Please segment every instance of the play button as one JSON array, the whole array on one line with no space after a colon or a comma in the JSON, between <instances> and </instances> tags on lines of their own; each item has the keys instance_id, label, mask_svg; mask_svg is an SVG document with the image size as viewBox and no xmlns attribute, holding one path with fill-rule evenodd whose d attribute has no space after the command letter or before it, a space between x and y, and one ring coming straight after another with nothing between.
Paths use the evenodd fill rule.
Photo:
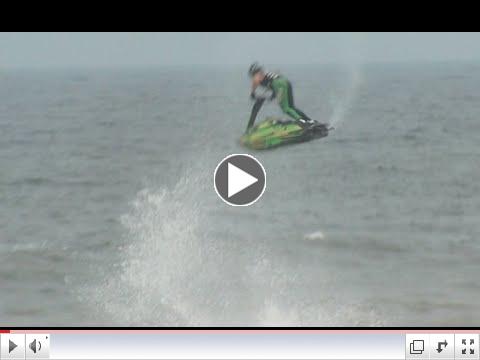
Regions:
<instances>
[{"instance_id":1,"label":"play button","mask_svg":"<svg viewBox=\"0 0 480 360\"><path fill-rule=\"evenodd\" d=\"M11 353L14 349L18 347L18 345L13 342L14 341L9 340L9 353Z\"/></svg>"},{"instance_id":2,"label":"play button","mask_svg":"<svg viewBox=\"0 0 480 360\"><path fill-rule=\"evenodd\" d=\"M14 360L25 359L25 344L26 334L16 334L6 333L4 334L0 334L0 359L5 360Z\"/></svg>"},{"instance_id":3,"label":"play button","mask_svg":"<svg viewBox=\"0 0 480 360\"><path fill-rule=\"evenodd\" d=\"M228 156L221 161L215 170L214 177L214 183L215 189L220 198L228 204L234 206L247 206L252 204L260 198L265 190L266 182L266 174L264 169L260 162L252 156L247 154L234 154Z\"/></svg>"},{"instance_id":4,"label":"play button","mask_svg":"<svg viewBox=\"0 0 480 360\"><path fill-rule=\"evenodd\" d=\"M230 198L234 195L250 186L258 181L258 179L229 162L228 163L228 198Z\"/></svg>"}]
</instances>

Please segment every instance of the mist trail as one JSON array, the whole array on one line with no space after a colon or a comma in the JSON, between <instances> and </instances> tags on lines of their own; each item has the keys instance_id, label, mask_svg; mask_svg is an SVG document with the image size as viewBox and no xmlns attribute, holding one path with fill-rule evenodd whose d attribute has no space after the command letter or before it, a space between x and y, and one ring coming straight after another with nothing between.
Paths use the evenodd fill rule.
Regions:
<instances>
[{"instance_id":1,"label":"mist trail","mask_svg":"<svg viewBox=\"0 0 480 360\"><path fill-rule=\"evenodd\" d=\"M351 65L348 67L349 77L350 79L344 96L340 98L334 100L333 112L329 122L332 127L337 128L341 127L348 116L351 109L357 97L359 89L363 81L363 75L361 69L359 65Z\"/></svg>"}]
</instances>

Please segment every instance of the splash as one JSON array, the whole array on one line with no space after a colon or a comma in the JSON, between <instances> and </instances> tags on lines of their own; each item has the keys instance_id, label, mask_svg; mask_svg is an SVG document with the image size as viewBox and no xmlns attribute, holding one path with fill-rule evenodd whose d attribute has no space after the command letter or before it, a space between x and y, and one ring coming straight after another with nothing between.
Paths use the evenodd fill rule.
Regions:
<instances>
[{"instance_id":1,"label":"splash","mask_svg":"<svg viewBox=\"0 0 480 360\"><path fill-rule=\"evenodd\" d=\"M209 272L208 265L209 261L219 255L219 249L211 246L208 235L202 232L202 201L200 197L201 191L205 190L206 178L205 174L194 174L188 173L181 178L172 190L147 188L139 192L132 203L130 212L122 217L121 221L127 231L126 246L119 249L123 260L118 269L118 276L114 277L102 285L101 295L105 311L111 314L118 322L132 324L181 325L199 324L208 321L204 311L198 311L204 304L205 296L201 294L205 287L198 286L200 282L204 281L205 273Z\"/></svg>"},{"instance_id":2,"label":"splash","mask_svg":"<svg viewBox=\"0 0 480 360\"><path fill-rule=\"evenodd\" d=\"M99 284L86 296L91 306L98 310L101 318L109 318L108 324L156 326L274 326L373 324L377 318L358 306L350 304L342 299L343 305L339 305L335 289L336 285L331 273L315 273L315 287L310 286L301 270L283 258L276 256L261 239L248 239L233 226L239 215L238 208L226 208L221 211L227 215L224 224L220 224L219 217L215 212L219 204L211 188L212 184L211 173L196 169L188 171L172 189L151 187L141 190L121 220L126 232L125 245L118 249L120 261L107 270ZM208 194L212 194L213 204Z\"/></svg>"}]
</instances>

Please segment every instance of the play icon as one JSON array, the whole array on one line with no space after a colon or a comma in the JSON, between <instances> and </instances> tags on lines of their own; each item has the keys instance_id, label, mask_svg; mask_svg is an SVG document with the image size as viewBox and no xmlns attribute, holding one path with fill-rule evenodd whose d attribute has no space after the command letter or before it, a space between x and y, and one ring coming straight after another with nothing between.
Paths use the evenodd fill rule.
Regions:
<instances>
[{"instance_id":1,"label":"play icon","mask_svg":"<svg viewBox=\"0 0 480 360\"><path fill-rule=\"evenodd\" d=\"M18 347L18 345L17 345L11 340L9 340L9 353L11 353L14 349Z\"/></svg>"},{"instance_id":2,"label":"play icon","mask_svg":"<svg viewBox=\"0 0 480 360\"><path fill-rule=\"evenodd\" d=\"M228 204L234 206L247 206L252 204L261 197L265 189L266 183L266 174L262 165L257 159L250 155L246 154L232 154L223 159L218 165L214 173L214 186L216 191L220 198Z\"/></svg>"},{"instance_id":3,"label":"play icon","mask_svg":"<svg viewBox=\"0 0 480 360\"><path fill-rule=\"evenodd\" d=\"M0 338L0 358L3 360L21 360L25 359L25 334L1 334Z\"/></svg>"},{"instance_id":4,"label":"play icon","mask_svg":"<svg viewBox=\"0 0 480 360\"><path fill-rule=\"evenodd\" d=\"M245 189L259 180L255 177L244 171L238 167L229 162L228 163L228 198L230 198L234 195Z\"/></svg>"}]
</instances>

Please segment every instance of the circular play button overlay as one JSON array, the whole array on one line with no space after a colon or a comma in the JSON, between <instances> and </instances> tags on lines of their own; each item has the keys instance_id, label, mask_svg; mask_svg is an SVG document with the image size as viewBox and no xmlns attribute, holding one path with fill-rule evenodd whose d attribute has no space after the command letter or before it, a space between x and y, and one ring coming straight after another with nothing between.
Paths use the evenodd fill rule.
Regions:
<instances>
[{"instance_id":1,"label":"circular play button overlay","mask_svg":"<svg viewBox=\"0 0 480 360\"><path fill-rule=\"evenodd\" d=\"M214 187L219 197L228 204L234 206L247 206L252 204L260 198L265 190L266 184L266 174L262 165L257 159L250 155L246 154L232 154L223 159L217 166L214 173Z\"/></svg>"}]
</instances>

